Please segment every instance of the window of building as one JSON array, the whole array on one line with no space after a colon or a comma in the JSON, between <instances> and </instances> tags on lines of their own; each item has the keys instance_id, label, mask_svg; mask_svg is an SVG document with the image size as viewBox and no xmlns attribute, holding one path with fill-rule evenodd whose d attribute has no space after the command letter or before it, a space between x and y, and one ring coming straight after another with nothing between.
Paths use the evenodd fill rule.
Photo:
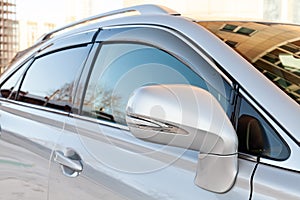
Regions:
<instances>
[{"instance_id":1,"label":"window of building","mask_svg":"<svg viewBox=\"0 0 300 200\"><path fill-rule=\"evenodd\" d=\"M77 48L69 49L53 53L36 59L26 72L25 76L22 82L20 89L18 93L17 100L28 103L57 109L65 111L70 111L70 107L72 102L72 95L71 95L74 85L75 78L80 71L88 54L89 47L79 47Z\"/></svg>"},{"instance_id":2,"label":"window of building","mask_svg":"<svg viewBox=\"0 0 300 200\"><path fill-rule=\"evenodd\" d=\"M33 45L35 41L36 41L38 37L37 32L38 34L38 24L35 22L27 22L27 46L29 46Z\"/></svg>"},{"instance_id":3,"label":"window of building","mask_svg":"<svg viewBox=\"0 0 300 200\"><path fill-rule=\"evenodd\" d=\"M55 24L51 23L44 23L44 26L45 30L50 31L54 29L55 28Z\"/></svg>"},{"instance_id":4,"label":"window of building","mask_svg":"<svg viewBox=\"0 0 300 200\"><path fill-rule=\"evenodd\" d=\"M292 43L288 43L277 48L272 51L267 53L255 62L254 65L257 68L267 77L281 89L297 102L300 103L300 95L295 91L300 88L298 83L300 75L299 64L299 53L300 47L296 45L298 41Z\"/></svg>"},{"instance_id":5,"label":"window of building","mask_svg":"<svg viewBox=\"0 0 300 200\"><path fill-rule=\"evenodd\" d=\"M263 59L274 64L275 64L279 61L280 61L278 56L275 55L271 53L269 53L262 57Z\"/></svg>"},{"instance_id":6,"label":"window of building","mask_svg":"<svg viewBox=\"0 0 300 200\"><path fill-rule=\"evenodd\" d=\"M238 45L238 42L237 42L230 40L226 40L225 43L231 47L234 48Z\"/></svg>"},{"instance_id":7,"label":"window of building","mask_svg":"<svg viewBox=\"0 0 300 200\"><path fill-rule=\"evenodd\" d=\"M280 48L285 50L293 54L294 53L300 52L300 50L299 46L295 45L291 43L290 43L280 46Z\"/></svg>"},{"instance_id":8,"label":"window of building","mask_svg":"<svg viewBox=\"0 0 300 200\"><path fill-rule=\"evenodd\" d=\"M220 30L227 31L234 32L234 31L238 26L237 25L227 24Z\"/></svg>"},{"instance_id":9,"label":"window of building","mask_svg":"<svg viewBox=\"0 0 300 200\"><path fill-rule=\"evenodd\" d=\"M113 122L126 125L125 116L127 102L132 92L139 87L147 85L166 84L187 84L196 86L208 90L213 91L207 87L209 87L205 80L198 75L185 64L170 54L157 48L141 44L127 43L103 44L100 51L94 66L87 89L84 100L82 111L83 115L103 120L107 120ZM227 99L216 92L215 95L220 99Z\"/></svg>"},{"instance_id":10,"label":"window of building","mask_svg":"<svg viewBox=\"0 0 300 200\"><path fill-rule=\"evenodd\" d=\"M237 32L238 33L240 34L249 36L255 32L256 30L244 27L242 27L238 29Z\"/></svg>"},{"instance_id":11,"label":"window of building","mask_svg":"<svg viewBox=\"0 0 300 200\"><path fill-rule=\"evenodd\" d=\"M226 24L219 30L223 31L235 33L243 35L250 36L256 32L256 30L250 28L244 27L239 26L230 24Z\"/></svg>"}]
</instances>

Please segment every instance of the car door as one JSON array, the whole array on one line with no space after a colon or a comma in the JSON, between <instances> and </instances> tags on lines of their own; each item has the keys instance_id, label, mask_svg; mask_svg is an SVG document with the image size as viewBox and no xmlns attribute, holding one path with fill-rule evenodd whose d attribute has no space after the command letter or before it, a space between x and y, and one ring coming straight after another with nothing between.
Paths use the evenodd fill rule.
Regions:
<instances>
[{"instance_id":1,"label":"car door","mask_svg":"<svg viewBox=\"0 0 300 200\"><path fill-rule=\"evenodd\" d=\"M72 107L72 95L73 89L76 84L76 78L80 73L91 48L91 44L85 43L74 46L74 38L68 37L63 40L63 42L59 40L46 44L47 48L35 55L19 66L12 66L16 68L12 72L1 84L0 127L1 127L0 142L0 184L1 190L0 195L0 199L47 199L48 193L48 185L49 163L52 151L64 128L66 119ZM78 41L78 37L85 38L83 41L90 40L95 32L76 36Z\"/></svg>"},{"instance_id":2,"label":"car door","mask_svg":"<svg viewBox=\"0 0 300 200\"><path fill-rule=\"evenodd\" d=\"M222 193L216 193L202 189L195 184L195 180L198 163L198 151L166 145L148 142L134 137L127 127L125 110L128 99L134 90L142 86L162 84L188 84L208 91L216 98L227 114L229 119L232 115L234 106L233 83L223 74L217 68L214 62L185 38L174 31L161 27L134 26L121 28L104 28L97 37L96 42L95 59L91 59L87 65L92 67L85 69L76 94L75 105L78 109L78 113L72 114L68 121L55 149L57 155L53 155L51 162L49 193L49 199L72 199L77 198L102 199L249 199L251 193L250 180L257 161L240 157L238 161L238 173L235 183L230 190ZM56 161L60 155L81 165L80 172ZM159 105L156 111L160 112ZM69 169L68 174L65 169Z\"/></svg>"}]
</instances>

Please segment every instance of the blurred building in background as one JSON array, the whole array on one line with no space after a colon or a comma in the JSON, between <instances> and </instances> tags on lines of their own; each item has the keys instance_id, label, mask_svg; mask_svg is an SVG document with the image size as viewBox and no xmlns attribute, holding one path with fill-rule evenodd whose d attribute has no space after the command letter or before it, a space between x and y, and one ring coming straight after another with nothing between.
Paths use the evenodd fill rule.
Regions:
<instances>
[{"instance_id":1,"label":"blurred building in background","mask_svg":"<svg viewBox=\"0 0 300 200\"><path fill-rule=\"evenodd\" d=\"M294 27L292 28L288 25L284 24L264 23L242 22L235 22L231 21L227 22L221 21L216 22L198 22L203 26L215 34L226 43L237 51L242 53L244 57L273 82L287 93L298 102L300 103L300 89L299 80L300 72L299 68L300 50L300 27Z\"/></svg>"},{"instance_id":2,"label":"blurred building in background","mask_svg":"<svg viewBox=\"0 0 300 200\"><path fill-rule=\"evenodd\" d=\"M248 18L246 19L261 18L263 17L262 13L263 7L263 0L237 0L239 1L233 0L184 0L186 1L178 0L124 0L124 6L130 6L140 4L148 4L153 3L167 6L177 11L185 16L201 20L202 19L206 19L229 18L227 17L234 18Z\"/></svg>"},{"instance_id":3,"label":"blurred building in background","mask_svg":"<svg viewBox=\"0 0 300 200\"><path fill-rule=\"evenodd\" d=\"M71 22L84 18L94 15L98 14L123 7L123 0L115 0L111 1L103 0L61 0L65 2L66 23L67 22Z\"/></svg>"},{"instance_id":4,"label":"blurred building in background","mask_svg":"<svg viewBox=\"0 0 300 200\"><path fill-rule=\"evenodd\" d=\"M65 0L65 3L70 6L66 6L66 22L72 22L78 20L78 18L82 18L86 17L90 14L90 10L93 6L93 0Z\"/></svg>"},{"instance_id":5,"label":"blurred building in background","mask_svg":"<svg viewBox=\"0 0 300 200\"><path fill-rule=\"evenodd\" d=\"M300 11L299 13L300 5L300 1L298 0L264 0L263 3L264 10L263 11L263 18L266 19L273 21L280 21L296 23L300 23Z\"/></svg>"},{"instance_id":6,"label":"blurred building in background","mask_svg":"<svg viewBox=\"0 0 300 200\"><path fill-rule=\"evenodd\" d=\"M300 23L300 0L238 0L184 0L115 0L108 2L105 0L53 0L49 1L31 0L0 0L0 38L1 42L0 51L0 73L2 73L5 66L17 51L23 50L32 45L43 34L55 28L80 19L107 11L123 7L132 6L142 4L155 4L167 6L179 12L185 16L191 17L199 20L216 19L242 19L259 20L276 21L292 23Z\"/></svg>"},{"instance_id":7,"label":"blurred building in background","mask_svg":"<svg viewBox=\"0 0 300 200\"><path fill-rule=\"evenodd\" d=\"M19 35L19 50L22 50L30 46L43 34L56 27L93 15L101 13L106 11L123 7L132 6L142 4L155 4L167 6L181 13L186 16L201 20L212 19L222 19L226 18L237 19L248 19L278 21L300 23L300 0L238 0L240 1L232 0L184 0L186 1L178 0L116 0L108 2L105 0L54 0L50 1L30 0L16 0L17 4L17 13L19 24L19 30L22 34ZM35 10L26 12L25 6L29 5L35 5Z\"/></svg>"},{"instance_id":8,"label":"blurred building in background","mask_svg":"<svg viewBox=\"0 0 300 200\"><path fill-rule=\"evenodd\" d=\"M252 19L274 21L286 22L293 23L300 23L300 0L237 0L194 0L184 0L186 1L178 0L124 0L124 6L132 6L132 5L153 3L156 4L165 5L183 14L183 15L198 19L199 20L204 19L222 19L226 18L239 19Z\"/></svg>"},{"instance_id":9,"label":"blurred building in background","mask_svg":"<svg viewBox=\"0 0 300 200\"><path fill-rule=\"evenodd\" d=\"M34 42L44 34L57 27L66 25L67 24L86 17L104 12L112 9L121 8L123 5L123 0L114 0L108 3L106 0L53 0L49 1L33 0L16 0L17 4L17 19L19 23L19 32L23 34L19 34L19 50L23 50L34 44Z\"/></svg>"},{"instance_id":10,"label":"blurred building in background","mask_svg":"<svg viewBox=\"0 0 300 200\"><path fill-rule=\"evenodd\" d=\"M16 7L15 0L1 0L0 3L0 74L4 71L6 66L13 57L18 49L17 44L17 30L16 11Z\"/></svg>"}]
</instances>

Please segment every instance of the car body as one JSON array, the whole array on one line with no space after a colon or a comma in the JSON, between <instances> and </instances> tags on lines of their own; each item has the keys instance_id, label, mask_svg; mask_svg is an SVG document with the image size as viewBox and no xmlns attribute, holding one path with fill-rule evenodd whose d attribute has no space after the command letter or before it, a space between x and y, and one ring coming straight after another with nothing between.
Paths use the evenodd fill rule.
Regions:
<instances>
[{"instance_id":1,"label":"car body","mask_svg":"<svg viewBox=\"0 0 300 200\"><path fill-rule=\"evenodd\" d=\"M1 76L0 83L1 92L0 105L0 175L1 199L197 199L300 199L300 147L299 121L300 117L299 39L300 27L295 25L228 21L195 21L182 17L176 12L164 7L152 5L143 5L113 11L79 21L46 34L33 47L18 54L7 71Z\"/></svg>"}]
</instances>

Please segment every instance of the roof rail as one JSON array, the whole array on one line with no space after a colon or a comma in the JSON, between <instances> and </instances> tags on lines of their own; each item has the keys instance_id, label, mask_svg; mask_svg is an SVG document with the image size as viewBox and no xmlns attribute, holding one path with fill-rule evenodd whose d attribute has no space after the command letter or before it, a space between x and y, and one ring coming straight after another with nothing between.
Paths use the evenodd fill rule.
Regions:
<instances>
[{"instance_id":1,"label":"roof rail","mask_svg":"<svg viewBox=\"0 0 300 200\"><path fill-rule=\"evenodd\" d=\"M116 15L128 13L133 12L137 12L141 15L154 14L163 14L179 16L180 14L177 12L169 8L162 6L150 4L144 4L146 5L141 5L130 7L120 9L100 14L86 18L83 19L69 24L65 26L55 29L52 31L43 35L36 43L38 43L50 38L52 35L56 33L72 27L86 23L90 21L97 20L103 18L110 17Z\"/></svg>"}]
</instances>

